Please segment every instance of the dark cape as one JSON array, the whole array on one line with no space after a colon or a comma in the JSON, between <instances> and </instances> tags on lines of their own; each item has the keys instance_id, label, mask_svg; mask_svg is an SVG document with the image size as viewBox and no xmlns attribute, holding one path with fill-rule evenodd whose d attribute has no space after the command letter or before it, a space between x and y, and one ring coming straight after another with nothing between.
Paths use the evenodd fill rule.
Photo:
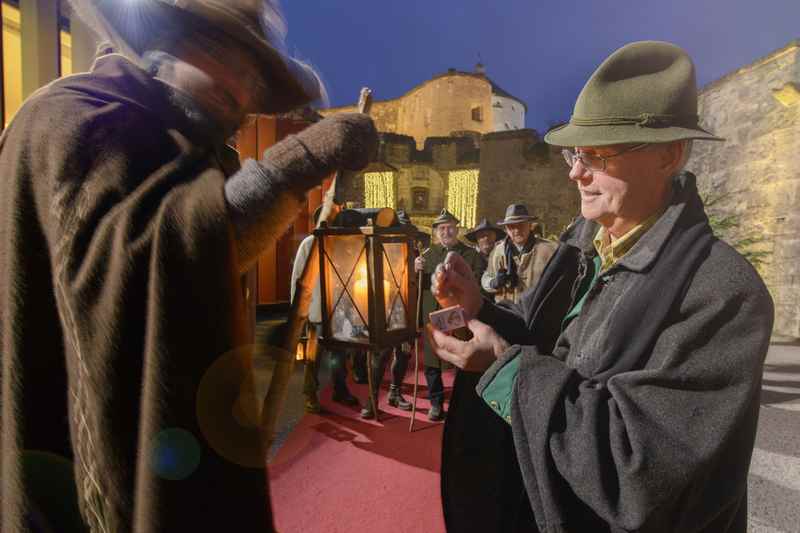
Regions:
<instances>
[{"instance_id":1,"label":"dark cape","mask_svg":"<svg viewBox=\"0 0 800 533\"><path fill-rule=\"evenodd\" d=\"M21 467L24 453L36 450L73 460L81 515L94 531L272 531L266 468L220 457L220 439L213 428L240 427L235 445L266 461L257 429L234 422L231 406L240 397L249 408L251 368L248 357L230 357L214 376L206 372L224 355L248 342L247 313L223 191L222 145L193 130L167 96L164 86L120 55L99 57L93 72L59 79L28 99L0 140L0 343L2 354L0 497L3 533L24 531L41 506L32 480ZM213 383L213 399L197 395L203 384Z\"/></svg>"},{"instance_id":2,"label":"dark cape","mask_svg":"<svg viewBox=\"0 0 800 533\"><path fill-rule=\"evenodd\" d=\"M467 521L485 516L515 517L508 531L541 531L744 532L747 526L747 473L758 421L760 381L773 321L773 303L759 275L736 251L713 236L692 175L686 172L675 179L673 199L663 215L617 264L602 273L588 295L580 314L562 330L554 345L548 347L576 296L576 288L595 252L592 242L598 225L582 219L568 230L536 289L527 293L519 305L504 307L486 303L477 317L514 345L483 375L471 400L478 410L479 393L511 358L519 357L519 371L510 400L512 446L508 446L508 428L497 424L471 427L469 412L451 413L448 418L462 421L461 435L478 440L468 446L482 449L485 473L495 464L514 482L520 474L528 502L515 497L474 510L461 507L460 528L449 526L465 489L481 490L481 478L470 479L453 467L459 456L455 428L446 429L443 475L446 518L449 531L475 531ZM508 454L515 454L519 471L508 471Z\"/></svg>"}]
</instances>

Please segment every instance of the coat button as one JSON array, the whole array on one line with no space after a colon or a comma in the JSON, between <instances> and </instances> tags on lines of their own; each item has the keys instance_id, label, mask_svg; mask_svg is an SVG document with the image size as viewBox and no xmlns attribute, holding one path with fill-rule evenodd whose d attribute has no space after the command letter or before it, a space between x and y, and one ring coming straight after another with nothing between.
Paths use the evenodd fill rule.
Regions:
<instances>
[{"instance_id":1,"label":"coat button","mask_svg":"<svg viewBox=\"0 0 800 533\"><path fill-rule=\"evenodd\" d=\"M497 401L492 400L491 402L490 400L490 405L493 409L498 410L499 410L499 405Z\"/></svg>"},{"instance_id":2,"label":"coat button","mask_svg":"<svg viewBox=\"0 0 800 533\"><path fill-rule=\"evenodd\" d=\"M510 424L511 423L511 419L510 415L508 415L505 417L505 421Z\"/></svg>"}]
</instances>

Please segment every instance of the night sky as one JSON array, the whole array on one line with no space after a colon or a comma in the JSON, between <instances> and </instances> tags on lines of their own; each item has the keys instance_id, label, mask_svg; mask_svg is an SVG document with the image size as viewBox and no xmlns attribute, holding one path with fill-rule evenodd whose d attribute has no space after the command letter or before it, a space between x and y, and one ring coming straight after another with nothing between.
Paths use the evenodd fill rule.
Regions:
<instances>
[{"instance_id":1,"label":"night sky","mask_svg":"<svg viewBox=\"0 0 800 533\"><path fill-rule=\"evenodd\" d=\"M472 71L480 55L490 78L507 91L528 104L527 127L543 131L551 124L569 119L575 98L593 69L614 50L631 41L651 39L671 41L687 50L696 63L700 87L781 47L800 37L800 0L354 0L282 0L289 26L288 41L290 53L315 65L326 81L332 106L355 104L361 86L370 86L376 100L396 98L418 84L451 68Z\"/></svg>"}]
</instances>

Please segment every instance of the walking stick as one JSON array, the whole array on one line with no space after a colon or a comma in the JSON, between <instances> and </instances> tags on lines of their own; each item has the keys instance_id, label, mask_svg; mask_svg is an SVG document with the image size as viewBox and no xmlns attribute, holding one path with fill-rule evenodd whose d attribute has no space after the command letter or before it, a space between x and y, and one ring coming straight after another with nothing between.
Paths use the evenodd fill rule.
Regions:
<instances>
[{"instance_id":1,"label":"walking stick","mask_svg":"<svg viewBox=\"0 0 800 533\"><path fill-rule=\"evenodd\" d=\"M291 304L284 341L280 347L283 351L282 356L277 358L268 390L262 405L261 428L266 447L270 447L274 438L275 427L287 393L289 381L293 371L295 357L286 354L294 354L304 324L308 317L313 289L319 279L320 263L316 238L312 244L311 251L296 285L295 297ZM338 212L339 198L336 184L341 182L340 170L334 177L328 190L325 195L317 227L332 221ZM367 114L371 101L371 89L363 87L359 99L359 111Z\"/></svg>"},{"instance_id":2,"label":"walking stick","mask_svg":"<svg viewBox=\"0 0 800 533\"><path fill-rule=\"evenodd\" d=\"M416 327L418 335L414 340L414 353L415 361L414 372L415 380L413 392L411 418L409 428L409 432L413 432L415 417L418 392L419 378L418 374L419 362L419 349L420 339L419 335L420 327L420 318L422 306L422 287L423 271L418 272L417 296ZM421 244L418 243L418 250L421 250ZM425 253L421 251L420 255L421 256Z\"/></svg>"}]
</instances>

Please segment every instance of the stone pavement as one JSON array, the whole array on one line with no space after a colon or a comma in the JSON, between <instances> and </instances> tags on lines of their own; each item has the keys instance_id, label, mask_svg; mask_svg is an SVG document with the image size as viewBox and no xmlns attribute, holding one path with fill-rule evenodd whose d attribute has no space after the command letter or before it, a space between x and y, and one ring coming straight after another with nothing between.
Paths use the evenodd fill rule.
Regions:
<instances>
[{"instance_id":1,"label":"stone pavement","mask_svg":"<svg viewBox=\"0 0 800 533\"><path fill-rule=\"evenodd\" d=\"M751 463L749 482L749 531L756 533L800 533L800 346L772 344L765 363L762 386L761 409L756 444Z\"/></svg>"}]
</instances>

